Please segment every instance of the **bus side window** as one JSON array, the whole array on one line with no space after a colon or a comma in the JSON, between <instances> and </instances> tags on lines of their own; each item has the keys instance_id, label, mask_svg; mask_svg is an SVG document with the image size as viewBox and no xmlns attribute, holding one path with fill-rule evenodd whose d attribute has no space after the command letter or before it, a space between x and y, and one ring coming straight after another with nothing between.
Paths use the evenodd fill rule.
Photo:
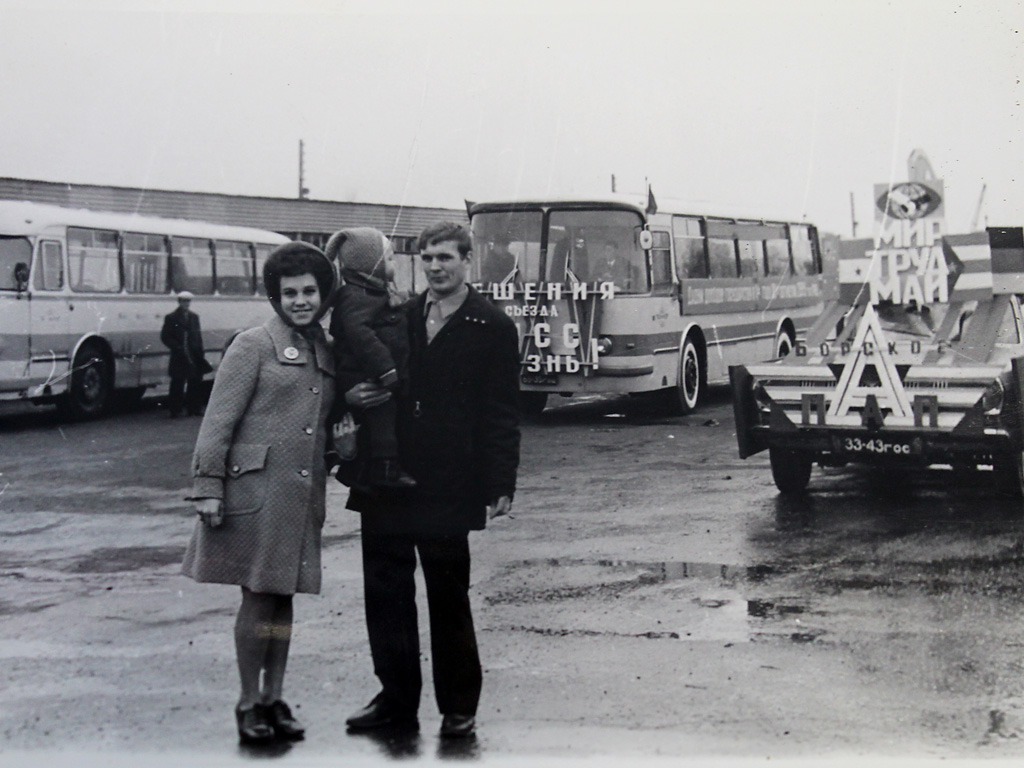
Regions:
<instances>
[{"instance_id":1,"label":"bus side window","mask_svg":"<svg viewBox=\"0 0 1024 768\"><path fill-rule=\"evenodd\" d=\"M263 281L263 266L272 251L274 250L275 246L267 244L259 243L255 247L255 264L256 286L256 293L261 296L266 296L265 287Z\"/></svg>"},{"instance_id":2,"label":"bus side window","mask_svg":"<svg viewBox=\"0 0 1024 768\"><path fill-rule=\"evenodd\" d=\"M765 242L768 274L772 276L787 276L791 274L791 270L789 249L787 241L783 239L770 239Z\"/></svg>"},{"instance_id":3,"label":"bus side window","mask_svg":"<svg viewBox=\"0 0 1024 768\"><path fill-rule=\"evenodd\" d=\"M223 295L245 295L250 296L254 293L253 272L253 258L251 245L247 243L219 240L214 243L215 252L217 292Z\"/></svg>"},{"instance_id":4,"label":"bus side window","mask_svg":"<svg viewBox=\"0 0 1024 768\"><path fill-rule=\"evenodd\" d=\"M121 291L121 282L118 233L113 231L68 227L67 236L69 251L69 280L71 289L75 291L115 293Z\"/></svg>"},{"instance_id":5,"label":"bus side window","mask_svg":"<svg viewBox=\"0 0 1024 768\"><path fill-rule=\"evenodd\" d=\"M34 278L34 287L38 290L61 290L64 285L64 277L62 251L61 243L56 241L42 241Z\"/></svg>"},{"instance_id":6,"label":"bus side window","mask_svg":"<svg viewBox=\"0 0 1024 768\"><path fill-rule=\"evenodd\" d=\"M741 275L743 277L759 277L763 275L764 261L763 241L757 240L738 240L738 247Z\"/></svg>"},{"instance_id":7,"label":"bus side window","mask_svg":"<svg viewBox=\"0 0 1024 768\"><path fill-rule=\"evenodd\" d=\"M699 219L673 216L672 224L675 247L676 265L677 274L682 279L703 279L709 276L703 237Z\"/></svg>"},{"instance_id":8,"label":"bus side window","mask_svg":"<svg viewBox=\"0 0 1024 768\"><path fill-rule=\"evenodd\" d=\"M790 233L795 274L804 276L817 274L817 269L814 256L807 225L791 225Z\"/></svg>"},{"instance_id":9,"label":"bus side window","mask_svg":"<svg viewBox=\"0 0 1024 768\"><path fill-rule=\"evenodd\" d=\"M731 239L717 238L708 238L708 251L710 271L710 278L737 278L737 263L735 245L735 241Z\"/></svg>"},{"instance_id":10,"label":"bus side window","mask_svg":"<svg viewBox=\"0 0 1024 768\"><path fill-rule=\"evenodd\" d=\"M668 288L672 285L671 252L671 236L669 232L652 230L653 240L653 246L651 250L652 278L653 282L652 288L656 290Z\"/></svg>"},{"instance_id":11,"label":"bus side window","mask_svg":"<svg viewBox=\"0 0 1024 768\"><path fill-rule=\"evenodd\" d=\"M163 235L135 233L128 232L123 235L123 265L127 292L157 294L167 292L167 258L168 254L166 239Z\"/></svg>"},{"instance_id":12,"label":"bus side window","mask_svg":"<svg viewBox=\"0 0 1024 768\"><path fill-rule=\"evenodd\" d=\"M201 238L173 237L172 244L171 277L172 289L175 293L186 290L198 295L211 295L214 291L213 258L209 240Z\"/></svg>"}]
</instances>

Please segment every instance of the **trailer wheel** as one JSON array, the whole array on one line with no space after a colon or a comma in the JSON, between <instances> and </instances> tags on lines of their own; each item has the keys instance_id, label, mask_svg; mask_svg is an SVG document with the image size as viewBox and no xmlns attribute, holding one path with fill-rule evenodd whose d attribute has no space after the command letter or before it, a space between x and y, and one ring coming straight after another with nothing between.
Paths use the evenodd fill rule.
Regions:
<instances>
[{"instance_id":1,"label":"trailer wheel","mask_svg":"<svg viewBox=\"0 0 1024 768\"><path fill-rule=\"evenodd\" d=\"M1018 497L1024 497L1024 452L1018 451L1012 456L994 465L1002 476L1003 485L1008 493Z\"/></svg>"},{"instance_id":2,"label":"trailer wheel","mask_svg":"<svg viewBox=\"0 0 1024 768\"><path fill-rule=\"evenodd\" d=\"M812 468L812 458L810 454L804 451L769 448L770 463L773 479L779 491L784 494L793 495L803 493L808 485Z\"/></svg>"},{"instance_id":3,"label":"trailer wheel","mask_svg":"<svg viewBox=\"0 0 1024 768\"><path fill-rule=\"evenodd\" d=\"M677 385L668 391L670 407L673 412L682 415L686 415L692 413L696 410L703 398L707 383L707 372L696 343L692 334L688 334L685 340L680 354Z\"/></svg>"},{"instance_id":4,"label":"trailer wheel","mask_svg":"<svg viewBox=\"0 0 1024 768\"><path fill-rule=\"evenodd\" d=\"M111 392L112 373L109 362L102 348L94 343L86 343L80 349L74 359L68 392L61 398L60 407L65 416L75 419L86 419L98 416L106 409Z\"/></svg>"}]
</instances>

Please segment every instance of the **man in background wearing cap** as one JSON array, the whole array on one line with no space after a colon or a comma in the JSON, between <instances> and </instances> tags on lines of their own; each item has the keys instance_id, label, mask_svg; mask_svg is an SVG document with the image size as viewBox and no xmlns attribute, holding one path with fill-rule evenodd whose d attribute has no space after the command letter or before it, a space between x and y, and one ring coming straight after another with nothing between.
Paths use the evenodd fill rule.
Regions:
<instances>
[{"instance_id":1,"label":"man in background wearing cap","mask_svg":"<svg viewBox=\"0 0 1024 768\"><path fill-rule=\"evenodd\" d=\"M206 360L198 315L189 309L194 294L182 290L177 296L178 308L165 316L160 338L162 343L170 349L168 371L170 378L170 388L168 406L171 418L178 418L185 406L189 415L202 415L201 391L202 377L213 369Z\"/></svg>"}]
</instances>

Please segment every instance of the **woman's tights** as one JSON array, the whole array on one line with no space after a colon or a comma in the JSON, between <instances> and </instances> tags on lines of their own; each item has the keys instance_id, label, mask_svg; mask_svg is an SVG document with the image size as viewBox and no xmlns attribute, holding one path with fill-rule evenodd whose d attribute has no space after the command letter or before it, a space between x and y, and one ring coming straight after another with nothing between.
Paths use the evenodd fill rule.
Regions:
<instances>
[{"instance_id":1,"label":"woman's tights","mask_svg":"<svg viewBox=\"0 0 1024 768\"><path fill-rule=\"evenodd\" d=\"M234 634L241 686L239 706L244 709L258 702L269 704L282 698L282 689L290 642L293 618L292 596L254 592L242 587L242 601L236 620Z\"/></svg>"}]
</instances>

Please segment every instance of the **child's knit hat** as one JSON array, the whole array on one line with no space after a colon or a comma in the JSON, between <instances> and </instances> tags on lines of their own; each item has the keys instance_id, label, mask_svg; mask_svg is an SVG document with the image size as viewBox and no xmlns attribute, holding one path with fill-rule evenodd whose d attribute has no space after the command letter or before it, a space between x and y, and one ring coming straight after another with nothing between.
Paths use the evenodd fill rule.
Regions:
<instances>
[{"instance_id":1,"label":"child's knit hat","mask_svg":"<svg viewBox=\"0 0 1024 768\"><path fill-rule=\"evenodd\" d=\"M385 280L384 249L386 238L379 230L368 227L358 227L338 231L331 236L325 250L327 257L336 262L342 271L349 271Z\"/></svg>"}]
</instances>

